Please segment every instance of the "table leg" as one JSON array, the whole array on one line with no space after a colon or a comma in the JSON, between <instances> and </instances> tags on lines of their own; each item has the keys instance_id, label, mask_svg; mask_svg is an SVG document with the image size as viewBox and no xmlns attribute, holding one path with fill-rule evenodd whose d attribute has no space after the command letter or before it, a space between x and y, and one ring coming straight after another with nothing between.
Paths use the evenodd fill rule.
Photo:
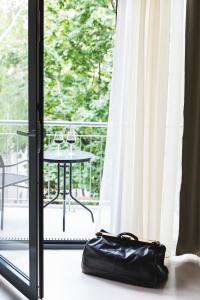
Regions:
<instances>
[{"instance_id":1,"label":"table leg","mask_svg":"<svg viewBox=\"0 0 200 300\"><path fill-rule=\"evenodd\" d=\"M60 165L58 162L57 167L58 180L57 183L57 193L53 199L43 205L43 208L47 207L47 206L53 202L59 197L60 193Z\"/></svg>"},{"instance_id":2,"label":"table leg","mask_svg":"<svg viewBox=\"0 0 200 300\"><path fill-rule=\"evenodd\" d=\"M63 181L63 232L65 232L65 224L66 208L66 164L64 164L64 168Z\"/></svg>"},{"instance_id":3,"label":"table leg","mask_svg":"<svg viewBox=\"0 0 200 300\"><path fill-rule=\"evenodd\" d=\"M69 172L69 194L73 200L83 207L85 209L91 214L92 222L94 222L94 218L93 213L87 206L82 203L77 199L73 196L72 191L73 187L72 189L72 163L70 163Z\"/></svg>"}]
</instances>

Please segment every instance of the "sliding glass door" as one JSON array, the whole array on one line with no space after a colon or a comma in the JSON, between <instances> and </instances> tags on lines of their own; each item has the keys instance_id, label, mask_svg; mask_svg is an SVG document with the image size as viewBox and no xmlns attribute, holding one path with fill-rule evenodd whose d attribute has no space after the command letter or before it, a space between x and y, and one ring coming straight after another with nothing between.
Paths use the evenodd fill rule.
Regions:
<instances>
[{"instance_id":1,"label":"sliding glass door","mask_svg":"<svg viewBox=\"0 0 200 300\"><path fill-rule=\"evenodd\" d=\"M43 220L42 213L42 151L42 134L43 130L42 109L43 95L42 88L42 47L42 19L43 5L41 0L0 0L1 17L0 28L0 273L12 284L31 300L35 300L43 297L43 239L42 224ZM27 236L22 240L19 236Z\"/></svg>"}]
</instances>

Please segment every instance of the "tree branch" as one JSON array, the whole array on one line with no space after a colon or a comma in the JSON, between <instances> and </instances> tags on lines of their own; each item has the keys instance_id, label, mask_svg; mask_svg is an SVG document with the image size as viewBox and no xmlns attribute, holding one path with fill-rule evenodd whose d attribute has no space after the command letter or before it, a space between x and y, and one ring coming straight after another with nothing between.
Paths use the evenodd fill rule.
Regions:
<instances>
[{"instance_id":1,"label":"tree branch","mask_svg":"<svg viewBox=\"0 0 200 300\"><path fill-rule=\"evenodd\" d=\"M101 94L101 86L100 88L101 82L101 63L99 63L98 66L98 87L99 93L98 91L99 94L99 98Z\"/></svg>"},{"instance_id":2,"label":"tree branch","mask_svg":"<svg viewBox=\"0 0 200 300\"><path fill-rule=\"evenodd\" d=\"M112 7L115 13L116 13L116 5L115 0L110 0Z\"/></svg>"},{"instance_id":3,"label":"tree branch","mask_svg":"<svg viewBox=\"0 0 200 300\"><path fill-rule=\"evenodd\" d=\"M98 66L98 78L100 84L101 82L101 63L99 63Z\"/></svg>"},{"instance_id":4,"label":"tree branch","mask_svg":"<svg viewBox=\"0 0 200 300\"><path fill-rule=\"evenodd\" d=\"M14 17L11 23L3 33L0 37L0 44L2 41L9 33L14 26L18 17L20 14L22 10L22 7L21 10L20 8Z\"/></svg>"}]
</instances>

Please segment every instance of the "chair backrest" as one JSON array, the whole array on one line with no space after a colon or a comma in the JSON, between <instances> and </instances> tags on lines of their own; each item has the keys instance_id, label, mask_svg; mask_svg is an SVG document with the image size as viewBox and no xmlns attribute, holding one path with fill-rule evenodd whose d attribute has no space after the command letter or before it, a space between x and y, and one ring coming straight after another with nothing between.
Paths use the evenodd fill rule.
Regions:
<instances>
[{"instance_id":1,"label":"chair backrest","mask_svg":"<svg viewBox=\"0 0 200 300\"><path fill-rule=\"evenodd\" d=\"M4 162L2 156L0 154L0 168L3 168L4 166Z\"/></svg>"},{"instance_id":2,"label":"chair backrest","mask_svg":"<svg viewBox=\"0 0 200 300\"><path fill-rule=\"evenodd\" d=\"M1 180L0 185L1 190L4 185L5 176L4 178L5 175L5 168L3 159L1 155L0 156L0 176Z\"/></svg>"}]
</instances>

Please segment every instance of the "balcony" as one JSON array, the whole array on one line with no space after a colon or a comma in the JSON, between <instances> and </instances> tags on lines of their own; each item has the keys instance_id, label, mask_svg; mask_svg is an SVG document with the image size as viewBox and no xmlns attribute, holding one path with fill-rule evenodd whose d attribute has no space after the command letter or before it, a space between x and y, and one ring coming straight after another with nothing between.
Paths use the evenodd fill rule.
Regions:
<instances>
[{"instance_id":1,"label":"balcony","mask_svg":"<svg viewBox=\"0 0 200 300\"><path fill-rule=\"evenodd\" d=\"M76 164L73 168L73 194L84 204L93 211L95 221L97 218L97 213L99 202L100 186L103 167L107 128L107 123L89 122L44 121L44 124L46 133L44 141L44 146L45 150L55 148L54 137L54 133L58 130L63 132L64 136L64 143L60 146L64 149L67 149L66 135L69 129L73 127L76 133L76 141L74 148L80 150L89 151L95 155L95 159L90 163L86 163ZM72 200L67 199L66 220L66 232L62 231L63 200L61 195L54 203L44 208L44 236L46 240L57 240L86 239L93 235L95 230L95 223L92 223L91 218L87 211ZM5 212L4 229L1 233L0 238L9 240L18 239L28 240L28 227L23 225L28 224L28 190L24 184L25 188L17 187L10 187L6 189L5 202ZM26 130L26 121L19 121L8 120L0 122L2 130L0 133L0 142L4 147L4 160L8 163L18 162L27 158L28 149L25 142L27 138L16 134L16 126L22 130ZM44 203L51 200L56 193L57 187L57 166L54 164L44 163ZM28 170L26 166L19 166L12 169L13 173L27 174ZM18 224L16 228L15 224Z\"/></svg>"}]
</instances>

